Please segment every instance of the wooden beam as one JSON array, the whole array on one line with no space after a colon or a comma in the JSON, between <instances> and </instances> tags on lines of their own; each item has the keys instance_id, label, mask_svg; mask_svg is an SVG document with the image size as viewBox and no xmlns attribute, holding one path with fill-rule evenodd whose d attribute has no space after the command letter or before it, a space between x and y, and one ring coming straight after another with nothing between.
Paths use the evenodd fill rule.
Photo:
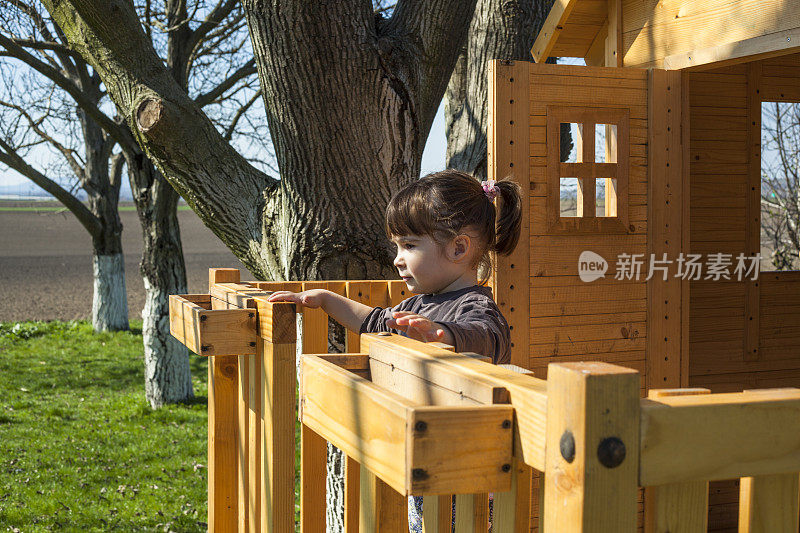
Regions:
<instances>
[{"instance_id":1,"label":"wooden beam","mask_svg":"<svg viewBox=\"0 0 800 533\"><path fill-rule=\"evenodd\" d=\"M476 382L484 382L493 387L503 387L509 392L510 402L516 411L515 441L520 442L520 449L515 453L517 458L536 469L544 470L545 435L541 423L546 416L547 394L547 382L469 357L455 356L447 350L435 348L415 340L397 335L363 334L361 338L361 351L371 351L375 345L387 345L392 349L399 351L412 359L419 361L433 372L435 367L444 366L456 367L464 378Z\"/></svg>"},{"instance_id":2,"label":"wooden beam","mask_svg":"<svg viewBox=\"0 0 800 533\"><path fill-rule=\"evenodd\" d=\"M800 27L789 30L772 33L738 41L667 56L663 60L663 68L669 70L704 70L790 54L800 51Z\"/></svg>"},{"instance_id":3,"label":"wooden beam","mask_svg":"<svg viewBox=\"0 0 800 533\"><path fill-rule=\"evenodd\" d=\"M529 121L530 83L530 63L521 61L490 61L490 90L489 135L487 151L489 163L488 170L490 179L500 180L508 177L520 186L522 198L527 199L530 193L530 126ZM494 299L511 328L510 341L510 363L526 367L528 360L529 328L527 324L530 295L528 284L530 253L529 241L530 213L529 201L522 202L520 239L514 251L508 256L493 254L492 260L494 267L490 281Z\"/></svg>"},{"instance_id":4,"label":"wooden beam","mask_svg":"<svg viewBox=\"0 0 800 533\"><path fill-rule=\"evenodd\" d=\"M531 50L534 61L538 63L543 62L548 58L569 16L577 3L577 0L556 0L553 5L544 24L541 29Z\"/></svg>"},{"instance_id":5,"label":"wooden beam","mask_svg":"<svg viewBox=\"0 0 800 533\"><path fill-rule=\"evenodd\" d=\"M641 400L641 451L640 486L646 486L702 480L707 481L796 471L800 471L800 426L796 423L800 416L800 389L776 389L756 392L681 396Z\"/></svg>"},{"instance_id":6,"label":"wooden beam","mask_svg":"<svg viewBox=\"0 0 800 533\"><path fill-rule=\"evenodd\" d=\"M438 494L444 492L458 492L508 490L511 478L509 469L502 468L511 461L512 425L512 408L506 405L467 407L422 406L365 380L318 357L304 356L302 362L302 421L312 429L362 465L362 473L368 469L401 494ZM467 431L475 436L468 441L459 438Z\"/></svg>"}]
</instances>

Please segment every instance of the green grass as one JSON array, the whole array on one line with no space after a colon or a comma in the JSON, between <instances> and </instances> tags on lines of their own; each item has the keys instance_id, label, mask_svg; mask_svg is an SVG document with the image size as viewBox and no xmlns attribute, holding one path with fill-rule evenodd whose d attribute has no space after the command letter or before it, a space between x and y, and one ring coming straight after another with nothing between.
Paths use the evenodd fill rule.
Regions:
<instances>
[{"instance_id":1,"label":"green grass","mask_svg":"<svg viewBox=\"0 0 800 533\"><path fill-rule=\"evenodd\" d=\"M141 340L140 331L95 334L86 322L0 324L0 531L25 531L206 531L207 404L206 359L195 356L191 358L195 400L189 405L173 405L153 412L145 400Z\"/></svg>"}]
</instances>

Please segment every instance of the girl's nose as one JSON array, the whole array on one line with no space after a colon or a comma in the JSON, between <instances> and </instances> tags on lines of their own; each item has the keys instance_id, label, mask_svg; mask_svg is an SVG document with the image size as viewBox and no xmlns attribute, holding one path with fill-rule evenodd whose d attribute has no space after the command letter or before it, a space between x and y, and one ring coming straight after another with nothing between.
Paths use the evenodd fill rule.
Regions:
<instances>
[{"instance_id":1,"label":"girl's nose","mask_svg":"<svg viewBox=\"0 0 800 533\"><path fill-rule=\"evenodd\" d=\"M393 264L395 267L399 267L402 263L402 261L400 255L401 254L397 254L394 259Z\"/></svg>"}]
</instances>

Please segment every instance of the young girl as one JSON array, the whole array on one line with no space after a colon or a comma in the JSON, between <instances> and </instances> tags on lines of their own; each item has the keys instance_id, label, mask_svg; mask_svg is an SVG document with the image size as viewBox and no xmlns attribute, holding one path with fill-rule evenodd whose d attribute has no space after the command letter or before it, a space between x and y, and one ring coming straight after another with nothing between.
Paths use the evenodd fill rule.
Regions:
<instances>
[{"instance_id":1,"label":"young girl","mask_svg":"<svg viewBox=\"0 0 800 533\"><path fill-rule=\"evenodd\" d=\"M400 190L390 201L386 211L386 231L397 249L394 265L410 291L418 294L391 308L370 307L329 291L318 289L295 293L279 291L270 296L269 301L290 301L310 308L322 307L326 313L349 329L360 333L389 331L427 342L438 341L454 346L456 352L472 352L491 357L494 363L507 363L510 359L509 327L492 298L491 289L484 285L490 273L490 251L508 255L518 243L521 218L520 188L511 181L492 181L479 183L469 175L455 170L444 170L424 177ZM409 500L410 531L421 531L421 497ZM494 201L499 196L500 212L497 217ZM478 284L479 269L484 274Z\"/></svg>"}]
</instances>

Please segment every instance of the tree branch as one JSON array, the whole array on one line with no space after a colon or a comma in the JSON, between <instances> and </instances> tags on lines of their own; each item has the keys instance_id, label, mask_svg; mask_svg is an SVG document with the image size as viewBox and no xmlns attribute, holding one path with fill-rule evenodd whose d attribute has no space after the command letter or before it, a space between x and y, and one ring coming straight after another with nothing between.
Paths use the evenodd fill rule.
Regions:
<instances>
[{"instance_id":1,"label":"tree branch","mask_svg":"<svg viewBox=\"0 0 800 533\"><path fill-rule=\"evenodd\" d=\"M277 182L251 165L227 143L208 118L176 81L172 74L155 52L131 3L127 0L43 0L44 5L67 36L71 47L79 52L97 72L105 84L107 92L130 127L138 144L163 175L198 214L203 222L228 245L235 254L251 265L260 263L260 242L264 237L263 224L260 211L269 195L277 195Z\"/></svg>"},{"instance_id":2,"label":"tree branch","mask_svg":"<svg viewBox=\"0 0 800 533\"><path fill-rule=\"evenodd\" d=\"M233 10L238 2L238 0L221 0L208 15L204 21L193 31L188 44L187 49L192 50L205 38L207 34L222 22Z\"/></svg>"},{"instance_id":3,"label":"tree branch","mask_svg":"<svg viewBox=\"0 0 800 533\"><path fill-rule=\"evenodd\" d=\"M68 93L83 110L90 116L106 131L110 134L121 144L131 143L132 141L129 131L117 124L103 113L84 93L74 82L66 77L60 72L32 55L5 35L0 34L0 45L8 51L9 55L27 64L38 72L51 80Z\"/></svg>"},{"instance_id":4,"label":"tree branch","mask_svg":"<svg viewBox=\"0 0 800 533\"><path fill-rule=\"evenodd\" d=\"M252 59L238 69L229 77L210 91L195 98L194 101L196 105L203 107L211 103L220 97L240 80L249 76L256 74L255 60Z\"/></svg>"},{"instance_id":5,"label":"tree branch","mask_svg":"<svg viewBox=\"0 0 800 533\"><path fill-rule=\"evenodd\" d=\"M409 56L408 60L414 62L406 68L418 68L420 77L418 86L420 106L419 111L424 123L433 119L459 54L466 40L470 24L475 10L476 0L397 0L393 13L386 26L386 34L405 42L418 52Z\"/></svg>"},{"instance_id":6,"label":"tree branch","mask_svg":"<svg viewBox=\"0 0 800 533\"><path fill-rule=\"evenodd\" d=\"M65 207L69 209L90 234L94 238L99 238L102 230L102 225L99 219L79 200L54 181L50 179L25 162L4 140L0 139L0 161L30 180L60 201Z\"/></svg>"}]
</instances>

